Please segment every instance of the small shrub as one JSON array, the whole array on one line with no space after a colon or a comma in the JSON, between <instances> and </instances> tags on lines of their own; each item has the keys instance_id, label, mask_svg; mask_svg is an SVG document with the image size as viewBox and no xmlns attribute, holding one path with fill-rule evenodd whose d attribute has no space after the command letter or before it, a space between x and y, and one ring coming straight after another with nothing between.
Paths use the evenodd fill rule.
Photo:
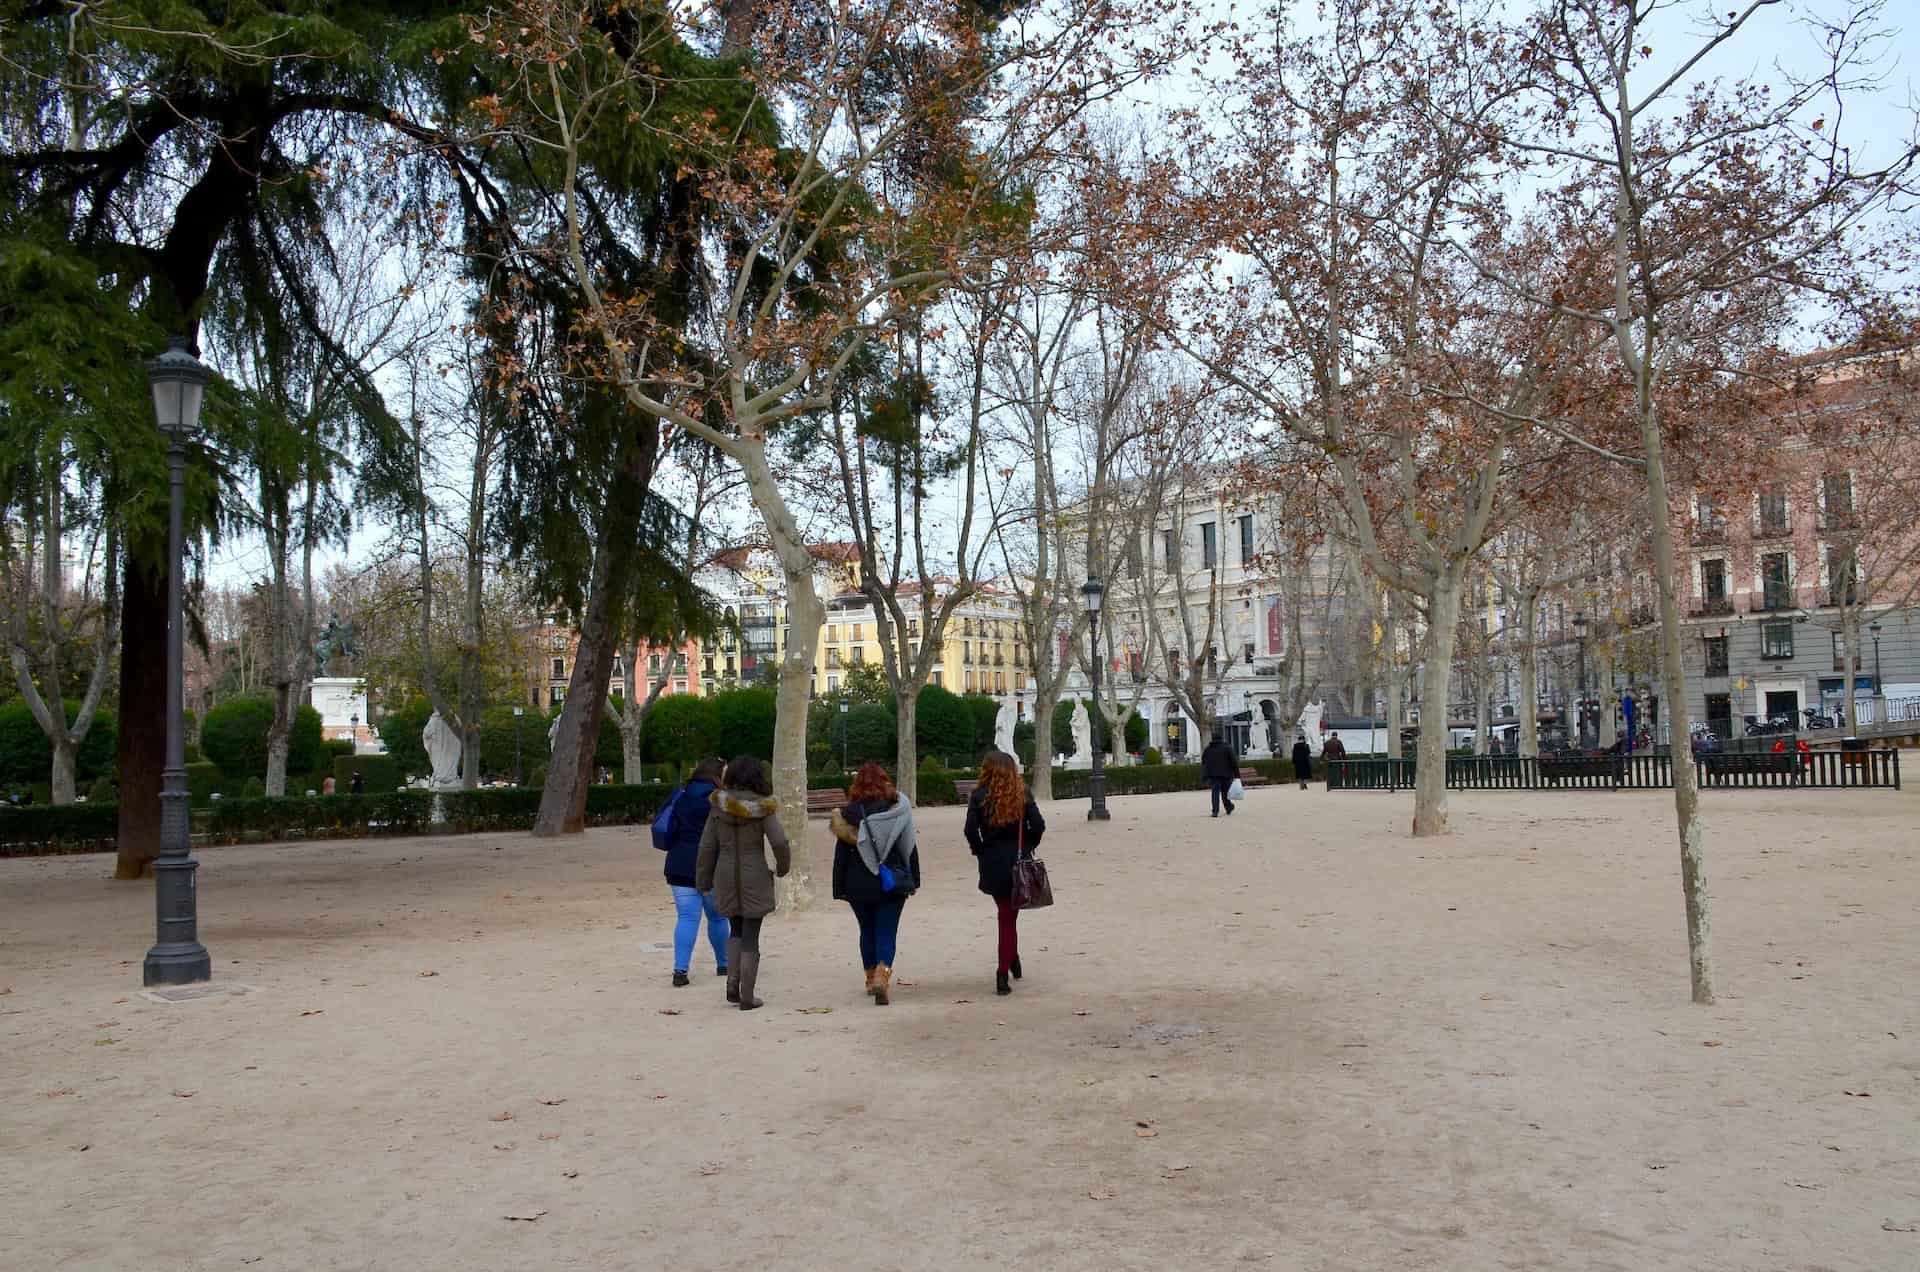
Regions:
<instances>
[{"instance_id":1,"label":"small shrub","mask_svg":"<svg viewBox=\"0 0 1920 1272\"><path fill-rule=\"evenodd\" d=\"M256 799L264 797L264 781L258 776L248 776L242 784L239 796L242 799Z\"/></svg>"},{"instance_id":2,"label":"small shrub","mask_svg":"<svg viewBox=\"0 0 1920 1272\"><path fill-rule=\"evenodd\" d=\"M1163 752L1157 747L1148 746L1142 754L1143 766L1161 766L1164 762Z\"/></svg>"},{"instance_id":3,"label":"small shrub","mask_svg":"<svg viewBox=\"0 0 1920 1272\"><path fill-rule=\"evenodd\" d=\"M960 802L953 775L942 770L928 770L923 766L917 778L917 801L920 806L952 805Z\"/></svg>"},{"instance_id":4,"label":"small shrub","mask_svg":"<svg viewBox=\"0 0 1920 1272\"><path fill-rule=\"evenodd\" d=\"M114 782L103 775L95 779L87 790L87 799L90 804L108 804L117 802L117 792Z\"/></svg>"}]
</instances>

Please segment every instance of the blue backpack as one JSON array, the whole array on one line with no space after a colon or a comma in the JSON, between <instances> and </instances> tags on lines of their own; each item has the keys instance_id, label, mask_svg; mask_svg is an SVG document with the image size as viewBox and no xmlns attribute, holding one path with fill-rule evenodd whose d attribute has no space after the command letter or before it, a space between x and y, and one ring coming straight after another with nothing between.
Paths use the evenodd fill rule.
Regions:
<instances>
[{"instance_id":1,"label":"blue backpack","mask_svg":"<svg viewBox=\"0 0 1920 1272\"><path fill-rule=\"evenodd\" d=\"M669 850L671 845L672 825L673 815L679 799L686 789L683 785L671 795L652 823L651 830L652 841L655 848L664 852Z\"/></svg>"}]
</instances>

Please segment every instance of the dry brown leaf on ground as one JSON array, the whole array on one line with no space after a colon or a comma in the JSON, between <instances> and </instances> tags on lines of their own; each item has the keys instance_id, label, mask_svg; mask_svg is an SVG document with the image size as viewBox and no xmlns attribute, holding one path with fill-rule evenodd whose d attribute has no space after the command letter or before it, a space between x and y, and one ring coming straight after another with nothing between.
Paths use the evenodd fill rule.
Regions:
<instances>
[{"instance_id":1,"label":"dry brown leaf on ground","mask_svg":"<svg viewBox=\"0 0 1920 1272\"><path fill-rule=\"evenodd\" d=\"M324 1009L303 1010L300 1014L301 1018L323 1014Z\"/></svg>"},{"instance_id":2,"label":"dry brown leaf on ground","mask_svg":"<svg viewBox=\"0 0 1920 1272\"><path fill-rule=\"evenodd\" d=\"M567 1170L562 1172L563 1178L574 1179L578 1177L580 1172L577 1170Z\"/></svg>"},{"instance_id":3,"label":"dry brown leaf on ground","mask_svg":"<svg viewBox=\"0 0 1920 1272\"><path fill-rule=\"evenodd\" d=\"M510 1221L535 1222L547 1214L546 1209L504 1214L503 1218Z\"/></svg>"},{"instance_id":4,"label":"dry brown leaf on ground","mask_svg":"<svg viewBox=\"0 0 1920 1272\"><path fill-rule=\"evenodd\" d=\"M724 1168L721 1164L715 1163L706 1163L699 1167L699 1175L706 1177L716 1176L722 1173Z\"/></svg>"},{"instance_id":5,"label":"dry brown leaf on ground","mask_svg":"<svg viewBox=\"0 0 1920 1272\"><path fill-rule=\"evenodd\" d=\"M506 1122L514 1119L514 1114L509 1111L502 1111L491 1116L490 1120L496 1122Z\"/></svg>"},{"instance_id":6,"label":"dry brown leaf on ground","mask_svg":"<svg viewBox=\"0 0 1920 1272\"><path fill-rule=\"evenodd\" d=\"M668 1016L676 1016L682 1013L678 1008L660 1008L658 1014Z\"/></svg>"},{"instance_id":7,"label":"dry brown leaf on ground","mask_svg":"<svg viewBox=\"0 0 1920 1272\"><path fill-rule=\"evenodd\" d=\"M537 1138L541 1141L552 1141L560 1139L560 1133L556 1132L539 1133Z\"/></svg>"},{"instance_id":8,"label":"dry brown leaf on ground","mask_svg":"<svg viewBox=\"0 0 1920 1272\"><path fill-rule=\"evenodd\" d=\"M543 1105L551 1107L561 1105L567 1101L564 1097L550 1099L546 1098L539 1098L537 1102Z\"/></svg>"},{"instance_id":9,"label":"dry brown leaf on ground","mask_svg":"<svg viewBox=\"0 0 1920 1272\"><path fill-rule=\"evenodd\" d=\"M512 1151L516 1145L510 1141L505 1143L495 1143L491 1146L496 1150L503 1151Z\"/></svg>"},{"instance_id":10,"label":"dry brown leaf on ground","mask_svg":"<svg viewBox=\"0 0 1920 1272\"><path fill-rule=\"evenodd\" d=\"M1843 1094L1857 1098L1871 1098L1870 1093L1863 1091L1843 1090Z\"/></svg>"},{"instance_id":11,"label":"dry brown leaf on ground","mask_svg":"<svg viewBox=\"0 0 1920 1272\"><path fill-rule=\"evenodd\" d=\"M1890 1219L1883 1221L1881 1226L1882 1230L1897 1233L1913 1233L1920 1232L1920 1219L1910 1220L1903 1224Z\"/></svg>"},{"instance_id":12,"label":"dry brown leaf on ground","mask_svg":"<svg viewBox=\"0 0 1920 1272\"><path fill-rule=\"evenodd\" d=\"M1157 1137L1158 1130L1148 1127L1137 1127L1134 1132L1137 1138L1150 1138Z\"/></svg>"},{"instance_id":13,"label":"dry brown leaf on ground","mask_svg":"<svg viewBox=\"0 0 1920 1272\"><path fill-rule=\"evenodd\" d=\"M170 1093L177 1098L192 1098L197 1094L197 1090L180 1090L176 1089Z\"/></svg>"},{"instance_id":14,"label":"dry brown leaf on ground","mask_svg":"<svg viewBox=\"0 0 1920 1272\"><path fill-rule=\"evenodd\" d=\"M1723 1041L1719 1040L1703 1040L1702 1047L1715 1048L1720 1047L1725 1045Z\"/></svg>"},{"instance_id":15,"label":"dry brown leaf on ground","mask_svg":"<svg viewBox=\"0 0 1920 1272\"><path fill-rule=\"evenodd\" d=\"M831 1014L834 1008L826 1006L810 1007L797 1009L797 1014Z\"/></svg>"},{"instance_id":16,"label":"dry brown leaf on ground","mask_svg":"<svg viewBox=\"0 0 1920 1272\"><path fill-rule=\"evenodd\" d=\"M433 970L421 970L418 974L419 977L424 978L434 977L438 975L437 971Z\"/></svg>"},{"instance_id":17,"label":"dry brown leaf on ground","mask_svg":"<svg viewBox=\"0 0 1920 1272\"><path fill-rule=\"evenodd\" d=\"M1088 1197L1093 1200L1100 1201L1113 1199L1115 1194L1109 1190L1097 1189L1089 1192Z\"/></svg>"}]
</instances>

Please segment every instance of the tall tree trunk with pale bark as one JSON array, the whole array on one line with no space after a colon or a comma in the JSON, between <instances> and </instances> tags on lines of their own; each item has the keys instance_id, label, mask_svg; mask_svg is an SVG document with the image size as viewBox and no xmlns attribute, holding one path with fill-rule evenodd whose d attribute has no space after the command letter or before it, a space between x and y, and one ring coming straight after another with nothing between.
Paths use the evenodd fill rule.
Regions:
<instances>
[{"instance_id":1,"label":"tall tree trunk with pale bark","mask_svg":"<svg viewBox=\"0 0 1920 1272\"><path fill-rule=\"evenodd\" d=\"M1445 834L1448 823L1446 776L1446 753L1448 745L1446 706L1464 588L1464 563L1455 562L1443 567L1433 579L1429 595L1427 641L1423 660L1422 717L1417 739L1415 778L1415 810L1411 833L1417 838Z\"/></svg>"}]
</instances>

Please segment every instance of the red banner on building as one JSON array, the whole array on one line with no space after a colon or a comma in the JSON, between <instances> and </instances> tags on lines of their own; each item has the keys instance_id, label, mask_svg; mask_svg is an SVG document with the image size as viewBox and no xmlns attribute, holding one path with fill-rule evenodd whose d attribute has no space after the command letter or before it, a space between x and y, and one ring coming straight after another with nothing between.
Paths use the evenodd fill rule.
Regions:
<instances>
[{"instance_id":1,"label":"red banner on building","mask_svg":"<svg viewBox=\"0 0 1920 1272\"><path fill-rule=\"evenodd\" d=\"M1283 652L1284 642L1284 631L1282 605L1280 597L1273 597L1269 602L1267 614L1267 654L1277 656Z\"/></svg>"}]
</instances>

